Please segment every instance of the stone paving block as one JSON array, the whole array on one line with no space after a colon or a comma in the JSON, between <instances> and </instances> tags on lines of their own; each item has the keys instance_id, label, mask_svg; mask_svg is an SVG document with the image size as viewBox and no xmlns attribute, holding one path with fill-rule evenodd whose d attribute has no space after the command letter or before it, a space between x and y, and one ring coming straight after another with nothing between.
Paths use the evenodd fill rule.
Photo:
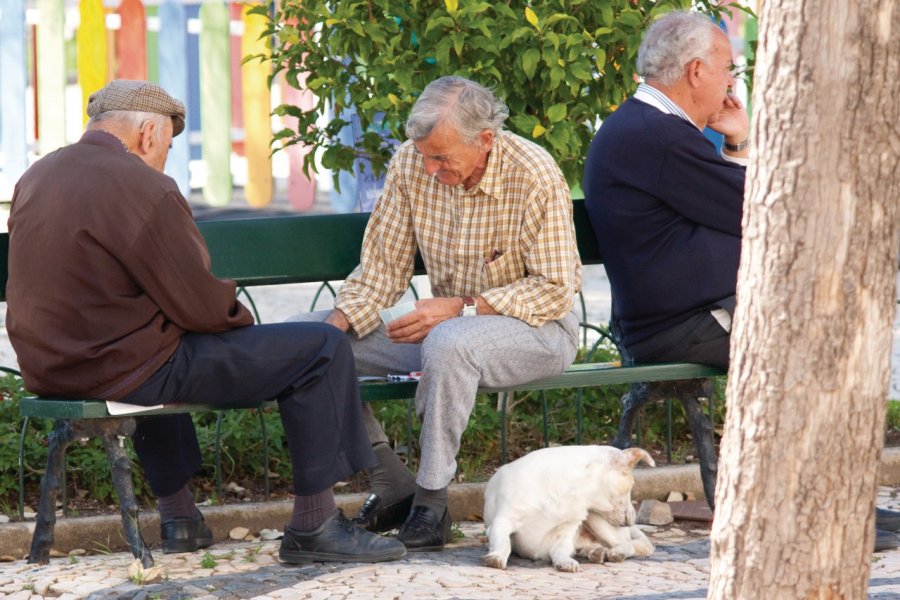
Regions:
<instances>
[{"instance_id":1,"label":"stone paving block","mask_svg":"<svg viewBox=\"0 0 900 600\"><path fill-rule=\"evenodd\" d=\"M278 600L285 598L289 598L291 599L299 597L296 588L286 588L279 590L275 590L268 592L266 598L272 598Z\"/></svg>"},{"instance_id":2,"label":"stone paving block","mask_svg":"<svg viewBox=\"0 0 900 600\"><path fill-rule=\"evenodd\" d=\"M636 522L651 525L667 525L673 522L672 510L669 504L655 500L644 500L640 505L636 517Z\"/></svg>"},{"instance_id":3,"label":"stone paving block","mask_svg":"<svg viewBox=\"0 0 900 600\"><path fill-rule=\"evenodd\" d=\"M73 593L80 597L88 597L91 593L108 588L108 584L97 582L92 582L88 583L82 583L72 590Z\"/></svg>"},{"instance_id":4,"label":"stone paving block","mask_svg":"<svg viewBox=\"0 0 900 600\"><path fill-rule=\"evenodd\" d=\"M485 568L480 560L487 550L483 539L474 545L458 545L443 552L412 555L398 562L361 565L325 563L297 566L276 563L277 542L261 550L257 542L219 543L211 554L220 558L216 570L199 569L204 552L159 558L157 563L173 570L189 569L175 577L142 588L121 577L132 558L126 554L82 557L77 565L60 559L47 566L31 566L20 563L0 564L0 580L13 588L6 593L19 593L24 582L36 586L39 579L51 581L57 578L83 587L72 587L67 594L71 599L89 597L87 584L97 584L99 573L106 589L97 591L92 597L97 600L199 599L236 600L255 598L260 600L361 599L459 599L524 600L552 598L604 600L626 597L654 600L686 599L705 596L709 569L708 530L666 526L648 536L658 549L651 557L604 564L581 563L580 573L559 573L549 564L512 557L507 571ZM879 555L872 565L871 599L889 598L899 593L900 550ZM48 593L61 593L48 584ZM254 557L254 563L247 562L248 555Z\"/></svg>"}]
</instances>

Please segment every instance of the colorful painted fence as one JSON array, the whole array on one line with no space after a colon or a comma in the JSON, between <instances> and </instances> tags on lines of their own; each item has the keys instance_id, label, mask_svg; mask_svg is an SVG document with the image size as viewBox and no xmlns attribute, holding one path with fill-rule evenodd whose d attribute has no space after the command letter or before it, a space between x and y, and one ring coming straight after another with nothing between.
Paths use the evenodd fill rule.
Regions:
<instances>
[{"instance_id":1,"label":"colorful painted fence","mask_svg":"<svg viewBox=\"0 0 900 600\"><path fill-rule=\"evenodd\" d=\"M113 78L148 79L158 83L188 106L186 133L174 139L166 169L186 196L201 189L203 202L212 206L230 205L238 185L248 205L261 208L273 202L275 176L286 181L282 194L296 211L310 210L314 202L317 184L302 173L304 149L294 148L270 158L270 142L274 124L270 112L272 104L312 102L308 92L301 92L279 82L268 88L269 65L254 61L241 66L242 56L263 50L259 35L265 24L263 17L248 14L247 3L220 0L118 0L115 6L101 0L0 0L0 201L9 199L14 183L31 162L50 151L77 140L87 120L85 108L89 95ZM352 209L355 197L343 202Z\"/></svg>"},{"instance_id":2,"label":"colorful painted fence","mask_svg":"<svg viewBox=\"0 0 900 600\"><path fill-rule=\"evenodd\" d=\"M282 81L267 86L268 65L254 61L241 66L241 57L262 51L260 36L265 19L248 13L247 2L232 0L0 0L0 202L10 199L14 183L31 162L50 151L77 140L87 119L85 109L88 96L113 78L148 79L158 83L188 106L186 133L174 139L166 169L187 197L199 193L206 204L217 206L231 205L236 197L254 207L265 207L273 201L277 181L280 195L297 211L311 210L315 201L317 183L330 191L330 176L323 174L319 181L307 179L302 170L306 149L294 146L271 157L269 143L274 127L293 126L291 120L273 124L269 109L283 102L312 106L312 93L291 88ZM371 208L383 185L383 178L374 179L364 173L340 175L341 194L330 193L331 210L342 212ZM362 133L351 107L341 117L352 123L342 133L344 144ZM728 21L728 31L739 31L743 20L739 13L736 21Z\"/></svg>"}]
</instances>

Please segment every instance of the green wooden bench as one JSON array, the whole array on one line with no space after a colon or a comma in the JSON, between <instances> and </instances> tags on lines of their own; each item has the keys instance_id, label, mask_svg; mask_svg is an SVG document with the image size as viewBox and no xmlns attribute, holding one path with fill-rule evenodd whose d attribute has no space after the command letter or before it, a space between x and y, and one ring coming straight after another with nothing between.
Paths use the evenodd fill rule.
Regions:
<instances>
[{"instance_id":1,"label":"green wooden bench","mask_svg":"<svg viewBox=\"0 0 900 600\"><path fill-rule=\"evenodd\" d=\"M243 288L261 285L340 281L357 265L368 214L354 214L259 217L203 221L197 223L208 244L215 275L234 279ZM117 436L128 436L134 430L133 416L110 416L104 402L98 400L30 397L22 399L19 412L26 419L37 418L56 419L50 438L47 467L41 483L41 493L29 562L47 563L55 524L55 503L61 484L66 447L79 437L100 436L105 442L126 535L132 553L149 567L153 558L142 538L137 523L137 509L128 459L118 442ZM504 459L506 434L505 413L509 394L514 392L635 383L623 399L623 416L615 445L630 446L635 415L642 404L659 396L675 397L683 402L699 456L706 489L710 493L715 480L715 453L711 440L711 426L696 399L700 395L710 395L688 382L725 374L720 369L694 364L637 365L605 362L574 365L562 374L508 388L481 390L501 395L501 431ZM599 264L601 260L582 200L574 202L574 217L581 260L586 264ZM412 400L417 382L375 382L360 384L362 400ZM4 300L7 272L8 235L3 233L0 239L0 300ZM164 414L221 410L223 406L179 405L141 414ZM258 405L237 405L228 408L259 408L273 403ZM416 272L424 272L419 261ZM658 386L646 382L664 382Z\"/></svg>"}]
</instances>

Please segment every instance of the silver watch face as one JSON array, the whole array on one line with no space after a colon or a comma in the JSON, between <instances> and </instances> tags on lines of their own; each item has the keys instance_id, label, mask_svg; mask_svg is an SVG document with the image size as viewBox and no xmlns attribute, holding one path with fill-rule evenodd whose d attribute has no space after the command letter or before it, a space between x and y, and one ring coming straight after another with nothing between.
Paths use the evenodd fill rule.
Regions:
<instances>
[{"instance_id":1,"label":"silver watch face","mask_svg":"<svg viewBox=\"0 0 900 600\"><path fill-rule=\"evenodd\" d=\"M477 316L477 309L475 305L467 305L462 308L461 315L464 316Z\"/></svg>"}]
</instances>

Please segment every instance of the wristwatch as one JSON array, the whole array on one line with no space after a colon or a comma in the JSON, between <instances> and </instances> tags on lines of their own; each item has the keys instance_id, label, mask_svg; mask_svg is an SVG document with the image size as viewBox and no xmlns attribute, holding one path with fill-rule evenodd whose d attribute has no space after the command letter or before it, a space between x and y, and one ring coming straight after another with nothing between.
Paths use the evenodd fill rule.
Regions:
<instances>
[{"instance_id":1,"label":"wristwatch","mask_svg":"<svg viewBox=\"0 0 900 600\"><path fill-rule=\"evenodd\" d=\"M743 141L736 144L731 144L727 142L723 142L724 148L730 152L739 152L743 150L749 146L750 142L749 137Z\"/></svg>"},{"instance_id":2,"label":"wristwatch","mask_svg":"<svg viewBox=\"0 0 900 600\"><path fill-rule=\"evenodd\" d=\"M463 299L463 306L459 314L460 317L477 316L477 309L475 300L473 297L465 296L461 299Z\"/></svg>"}]
</instances>

